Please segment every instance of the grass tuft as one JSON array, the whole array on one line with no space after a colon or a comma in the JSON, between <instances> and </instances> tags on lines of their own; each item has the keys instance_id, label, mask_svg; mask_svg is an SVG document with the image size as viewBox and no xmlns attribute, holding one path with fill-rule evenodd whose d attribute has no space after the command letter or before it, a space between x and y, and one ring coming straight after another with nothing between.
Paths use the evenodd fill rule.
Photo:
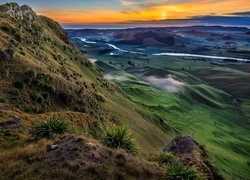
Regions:
<instances>
[{"instance_id":1,"label":"grass tuft","mask_svg":"<svg viewBox=\"0 0 250 180\"><path fill-rule=\"evenodd\" d=\"M56 134L63 134L68 131L68 124L63 120L55 116L53 116L48 119L49 120L43 121L34 126L32 133L33 137L36 139L47 138L51 138L55 137Z\"/></svg>"},{"instance_id":2,"label":"grass tuft","mask_svg":"<svg viewBox=\"0 0 250 180\"><path fill-rule=\"evenodd\" d=\"M134 141L134 140L128 130L128 128L124 127L117 127L111 130L107 130L101 139L101 143L109 147L116 148L120 148L126 150L126 151L131 153L136 152L136 145Z\"/></svg>"},{"instance_id":3,"label":"grass tuft","mask_svg":"<svg viewBox=\"0 0 250 180\"><path fill-rule=\"evenodd\" d=\"M28 78L35 79L37 76L37 72L34 70L29 70L27 73Z\"/></svg>"},{"instance_id":4,"label":"grass tuft","mask_svg":"<svg viewBox=\"0 0 250 180\"><path fill-rule=\"evenodd\" d=\"M166 153L160 155L158 160L160 164L168 164L172 162L176 159L174 155L170 152L166 152Z\"/></svg>"},{"instance_id":5,"label":"grass tuft","mask_svg":"<svg viewBox=\"0 0 250 180\"><path fill-rule=\"evenodd\" d=\"M30 95L30 96L32 100L38 103L43 103L44 99L42 95L38 93L34 92Z\"/></svg>"},{"instance_id":6,"label":"grass tuft","mask_svg":"<svg viewBox=\"0 0 250 180\"><path fill-rule=\"evenodd\" d=\"M197 171L193 168L191 167L187 167L183 165L179 162L175 162L175 163L169 165L166 170L165 173L165 175L166 179L173 180L177 179L184 180L188 180L199 179L200 176L199 176Z\"/></svg>"}]
</instances>

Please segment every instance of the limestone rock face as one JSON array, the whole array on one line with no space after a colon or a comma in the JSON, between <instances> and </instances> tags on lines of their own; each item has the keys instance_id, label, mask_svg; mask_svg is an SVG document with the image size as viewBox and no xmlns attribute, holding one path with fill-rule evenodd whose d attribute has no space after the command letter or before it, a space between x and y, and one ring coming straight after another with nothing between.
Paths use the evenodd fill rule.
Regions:
<instances>
[{"instance_id":1,"label":"limestone rock face","mask_svg":"<svg viewBox=\"0 0 250 180\"><path fill-rule=\"evenodd\" d=\"M36 15L34 11L28 6L27 5L19 6L18 4L14 3L10 3L6 5L6 11L5 9L6 14L18 20L24 20L22 19L26 18L30 21L34 20Z\"/></svg>"},{"instance_id":2,"label":"limestone rock face","mask_svg":"<svg viewBox=\"0 0 250 180\"><path fill-rule=\"evenodd\" d=\"M0 10L5 18L11 19L12 20L16 26L16 30L15 28L16 33L20 38L22 40L28 44L32 46L36 43L40 43L45 40L48 37L46 32L42 25L41 19L30 7L26 5L20 6L16 3L8 3L0 6Z\"/></svg>"},{"instance_id":3,"label":"limestone rock face","mask_svg":"<svg viewBox=\"0 0 250 180\"><path fill-rule=\"evenodd\" d=\"M10 18L14 18L17 21L21 22L22 21L26 21L29 28L31 28L32 24L32 23L37 17L36 13L28 6L26 5L20 6L16 3L8 3L2 7L1 8L0 10L6 15L12 17Z\"/></svg>"}]
</instances>

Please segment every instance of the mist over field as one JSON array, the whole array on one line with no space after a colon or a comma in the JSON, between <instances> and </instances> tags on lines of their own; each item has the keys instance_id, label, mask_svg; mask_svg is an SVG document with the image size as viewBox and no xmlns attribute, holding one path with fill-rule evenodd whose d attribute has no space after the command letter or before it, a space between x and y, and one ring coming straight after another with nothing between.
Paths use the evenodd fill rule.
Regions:
<instances>
[{"instance_id":1,"label":"mist over field","mask_svg":"<svg viewBox=\"0 0 250 180\"><path fill-rule=\"evenodd\" d=\"M181 90L184 84L184 83L181 82L176 80L170 75L168 77L164 78L158 78L154 76L150 76L145 79L145 80L153 85L160 87L168 91L173 92L177 92Z\"/></svg>"}]
</instances>

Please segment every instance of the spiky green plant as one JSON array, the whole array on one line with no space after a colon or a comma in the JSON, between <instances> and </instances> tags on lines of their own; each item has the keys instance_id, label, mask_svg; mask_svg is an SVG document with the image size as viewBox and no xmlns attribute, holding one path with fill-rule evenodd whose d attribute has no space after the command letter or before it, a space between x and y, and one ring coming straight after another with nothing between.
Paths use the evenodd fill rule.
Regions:
<instances>
[{"instance_id":1,"label":"spiky green plant","mask_svg":"<svg viewBox=\"0 0 250 180\"><path fill-rule=\"evenodd\" d=\"M200 179L198 174L196 170L192 167L187 167L183 165L179 162L175 162L175 163L169 165L166 170L165 175L166 179L173 180L189 180Z\"/></svg>"},{"instance_id":2,"label":"spiky green plant","mask_svg":"<svg viewBox=\"0 0 250 180\"><path fill-rule=\"evenodd\" d=\"M111 130L108 130L106 131L101 139L101 143L109 147L116 148L120 148L125 150L128 152L132 152L130 153L136 152L136 145L133 138L132 137L128 130L128 128L121 126L122 127L117 127Z\"/></svg>"},{"instance_id":3,"label":"spiky green plant","mask_svg":"<svg viewBox=\"0 0 250 180\"><path fill-rule=\"evenodd\" d=\"M33 129L32 134L35 139L47 138L51 138L55 137L56 134L63 134L68 131L68 124L63 120L55 116L50 117L50 118L35 125Z\"/></svg>"},{"instance_id":4,"label":"spiky green plant","mask_svg":"<svg viewBox=\"0 0 250 180\"><path fill-rule=\"evenodd\" d=\"M175 156L170 152L165 152L165 153L160 155L159 158L159 163L162 164L167 164L173 162L175 160Z\"/></svg>"}]
</instances>

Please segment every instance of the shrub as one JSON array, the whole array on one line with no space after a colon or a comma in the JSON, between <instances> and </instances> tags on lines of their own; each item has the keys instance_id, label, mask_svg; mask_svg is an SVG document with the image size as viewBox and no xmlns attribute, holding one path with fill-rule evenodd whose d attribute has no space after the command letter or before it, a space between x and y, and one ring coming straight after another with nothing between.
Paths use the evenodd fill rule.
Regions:
<instances>
[{"instance_id":1,"label":"shrub","mask_svg":"<svg viewBox=\"0 0 250 180\"><path fill-rule=\"evenodd\" d=\"M20 42L22 39L21 35L19 33L15 33L15 36L14 34L16 41Z\"/></svg>"},{"instance_id":2,"label":"shrub","mask_svg":"<svg viewBox=\"0 0 250 180\"><path fill-rule=\"evenodd\" d=\"M55 135L59 134L63 134L68 131L68 124L63 120L55 116L53 116L48 119L39 123L33 127L32 134L35 139L47 138L51 138L55 137Z\"/></svg>"},{"instance_id":3,"label":"shrub","mask_svg":"<svg viewBox=\"0 0 250 180\"><path fill-rule=\"evenodd\" d=\"M43 82L47 81L49 78L49 76L43 73L39 73L38 75L37 73L37 79Z\"/></svg>"},{"instance_id":4,"label":"shrub","mask_svg":"<svg viewBox=\"0 0 250 180\"><path fill-rule=\"evenodd\" d=\"M44 101L44 99L42 95L38 93L34 92L33 92L30 97L31 97L32 100L38 103L43 103Z\"/></svg>"},{"instance_id":5,"label":"shrub","mask_svg":"<svg viewBox=\"0 0 250 180\"><path fill-rule=\"evenodd\" d=\"M20 91L16 88L11 88L9 91L9 92L11 95L20 96Z\"/></svg>"},{"instance_id":6,"label":"shrub","mask_svg":"<svg viewBox=\"0 0 250 180\"><path fill-rule=\"evenodd\" d=\"M105 101L105 99L100 95L96 94L95 96L97 101L100 102L104 103Z\"/></svg>"},{"instance_id":7,"label":"shrub","mask_svg":"<svg viewBox=\"0 0 250 180\"><path fill-rule=\"evenodd\" d=\"M44 92L42 95L43 98L47 100L49 97L49 93L48 92Z\"/></svg>"},{"instance_id":8,"label":"shrub","mask_svg":"<svg viewBox=\"0 0 250 180\"><path fill-rule=\"evenodd\" d=\"M37 76L37 72L34 70L30 70L27 72L27 76L32 79L35 79Z\"/></svg>"},{"instance_id":9,"label":"shrub","mask_svg":"<svg viewBox=\"0 0 250 180\"><path fill-rule=\"evenodd\" d=\"M179 179L182 180L188 180L197 179L199 177L197 172L194 168L190 167L183 166L180 162L175 162L167 167L165 174L166 179L173 180Z\"/></svg>"},{"instance_id":10,"label":"shrub","mask_svg":"<svg viewBox=\"0 0 250 180\"><path fill-rule=\"evenodd\" d=\"M63 92L61 92L60 96L62 99L64 103L64 104L69 105L73 104L74 100L73 94L72 96L70 93L71 92L65 91Z\"/></svg>"},{"instance_id":11,"label":"shrub","mask_svg":"<svg viewBox=\"0 0 250 180\"><path fill-rule=\"evenodd\" d=\"M111 130L107 130L101 139L101 143L109 147L116 148L120 148L125 150L128 152L136 152L136 146L134 140L126 127L117 127Z\"/></svg>"},{"instance_id":12,"label":"shrub","mask_svg":"<svg viewBox=\"0 0 250 180\"><path fill-rule=\"evenodd\" d=\"M175 160L175 156L170 152L167 152L165 153L161 155L160 155L159 159L159 163L162 164L167 164L173 162Z\"/></svg>"},{"instance_id":13,"label":"shrub","mask_svg":"<svg viewBox=\"0 0 250 180\"><path fill-rule=\"evenodd\" d=\"M44 82L38 79L34 79L32 82L32 84L36 87L43 87L44 86Z\"/></svg>"},{"instance_id":14,"label":"shrub","mask_svg":"<svg viewBox=\"0 0 250 180\"><path fill-rule=\"evenodd\" d=\"M9 48L5 50L10 56L13 56L14 54L14 49L13 48Z\"/></svg>"},{"instance_id":15,"label":"shrub","mask_svg":"<svg viewBox=\"0 0 250 180\"><path fill-rule=\"evenodd\" d=\"M19 89L23 89L24 87L24 85L22 81L15 81L13 84L15 88Z\"/></svg>"},{"instance_id":16,"label":"shrub","mask_svg":"<svg viewBox=\"0 0 250 180\"><path fill-rule=\"evenodd\" d=\"M54 86L49 84L44 84L44 89L49 92L52 93L54 93L56 90Z\"/></svg>"},{"instance_id":17,"label":"shrub","mask_svg":"<svg viewBox=\"0 0 250 180\"><path fill-rule=\"evenodd\" d=\"M30 112L31 112L36 114L40 112L40 108L38 107L32 107Z\"/></svg>"}]
</instances>

